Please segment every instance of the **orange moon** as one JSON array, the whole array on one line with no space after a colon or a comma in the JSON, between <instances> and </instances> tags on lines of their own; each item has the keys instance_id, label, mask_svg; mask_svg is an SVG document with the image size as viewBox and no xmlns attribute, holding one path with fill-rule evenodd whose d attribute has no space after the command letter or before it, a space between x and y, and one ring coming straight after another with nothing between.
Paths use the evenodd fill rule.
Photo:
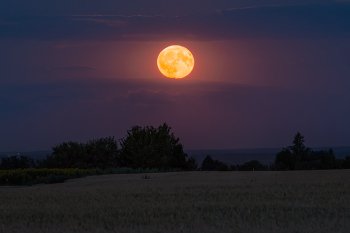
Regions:
<instances>
[{"instance_id":1,"label":"orange moon","mask_svg":"<svg viewBox=\"0 0 350 233\"><path fill-rule=\"evenodd\" d=\"M190 74L194 67L194 58L191 52L186 48L182 46L176 45L172 45L162 50L158 57L157 62L158 67L161 73L165 76L169 78L181 79L185 77Z\"/></svg>"}]
</instances>

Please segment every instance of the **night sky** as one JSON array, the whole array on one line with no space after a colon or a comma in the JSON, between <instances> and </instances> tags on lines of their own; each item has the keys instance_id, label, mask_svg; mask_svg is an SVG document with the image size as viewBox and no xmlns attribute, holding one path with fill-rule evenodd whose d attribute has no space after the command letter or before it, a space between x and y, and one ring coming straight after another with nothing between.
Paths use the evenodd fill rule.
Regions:
<instances>
[{"instance_id":1,"label":"night sky","mask_svg":"<svg viewBox=\"0 0 350 233\"><path fill-rule=\"evenodd\" d=\"M90 139L113 136L117 139L125 136L127 130L134 126L160 125L166 121L186 149L276 148L289 146L298 131L305 136L306 145L313 147L350 146L350 1L314 0L307 1L291 0L122 0L93 1L89 0L31 1L25 0L0 1L0 151L15 151L46 150L59 143L70 140L84 142ZM191 74L183 79L168 79L159 72L156 62L158 54L169 45L180 45L189 49L195 58L195 67Z\"/></svg>"}]
</instances>

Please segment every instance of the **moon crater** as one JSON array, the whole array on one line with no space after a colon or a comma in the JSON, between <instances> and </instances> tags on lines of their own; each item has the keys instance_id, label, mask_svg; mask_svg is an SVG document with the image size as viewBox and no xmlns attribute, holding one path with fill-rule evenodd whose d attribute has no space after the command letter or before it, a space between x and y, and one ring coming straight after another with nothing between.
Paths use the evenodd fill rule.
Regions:
<instances>
[{"instance_id":1,"label":"moon crater","mask_svg":"<svg viewBox=\"0 0 350 233\"><path fill-rule=\"evenodd\" d=\"M158 67L161 73L165 76L169 78L177 78L175 79L183 78L190 74L193 69L194 65L194 58L191 52L186 48L182 46L176 45L172 45L162 50L158 57L157 62Z\"/></svg>"}]
</instances>

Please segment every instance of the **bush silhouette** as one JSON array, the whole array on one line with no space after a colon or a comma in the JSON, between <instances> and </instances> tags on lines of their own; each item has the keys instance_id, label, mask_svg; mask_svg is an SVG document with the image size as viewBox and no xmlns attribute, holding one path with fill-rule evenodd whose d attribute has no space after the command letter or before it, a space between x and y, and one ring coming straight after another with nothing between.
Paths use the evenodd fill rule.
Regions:
<instances>
[{"instance_id":1,"label":"bush silhouette","mask_svg":"<svg viewBox=\"0 0 350 233\"><path fill-rule=\"evenodd\" d=\"M170 133L171 128L165 123L157 128L150 126L143 127L137 126L132 127L132 129L127 131L127 137L120 139L121 152L119 158L120 164L125 167L138 168L156 168L166 170L177 168L185 170L196 170L197 165L193 157L187 159L188 155L183 150L183 145L179 142L179 138L176 138L173 133Z\"/></svg>"},{"instance_id":2,"label":"bush silhouette","mask_svg":"<svg viewBox=\"0 0 350 233\"><path fill-rule=\"evenodd\" d=\"M304 142L304 136L302 136L299 132L294 136L293 145L286 148L283 148L281 152L279 152L276 156L275 163L275 167L280 168L277 170L295 170L297 165L299 169L300 168L300 164L301 162L306 160L310 155L311 150L309 147L305 147Z\"/></svg>"},{"instance_id":3,"label":"bush silhouette","mask_svg":"<svg viewBox=\"0 0 350 233\"><path fill-rule=\"evenodd\" d=\"M243 171L264 171L268 170L267 166L266 166L262 164L257 160L251 160L251 161L244 163L241 167L240 165L240 170Z\"/></svg>"},{"instance_id":4,"label":"bush silhouette","mask_svg":"<svg viewBox=\"0 0 350 233\"><path fill-rule=\"evenodd\" d=\"M342 168L349 169L350 169L350 156L346 156L343 164Z\"/></svg>"},{"instance_id":5,"label":"bush silhouette","mask_svg":"<svg viewBox=\"0 0 350 233\"><path fill-rule=\"evenodd\" d=\"M293 145L282 149L276 156L274 164L273 163L270 170L300 170L323 169L328 169L345 168L345 160L340 159L336 159L332 147L328 150L314 151L304 145L304 137L299 132L294 136Z\"/></svg>"},{"instance_id":6,"label":"bush silhouette","mask_svg":"<svg viewBox=\"0 0 350 233\"><path fill-rule=\"evenodd\" d=\"M200 170L205 171L228 171L229 169L228 165L225 163L221 162L217 160L213 160L210 155L207 155L205 159L203 160L202 165L200 169Z\"/></svg>"},{"instance_id":7,"label":"bush silhouette","mask_svg":"<svg viewBox=\"0 0 350 233\"><path fill-rule=\"evenodd\" d=\"M72 141L62 143L56 146L52 147L53 152L43 161L44 166L48 168L78 168L82 169L93 168L100 167L98 168L104 169L117 166L117 161L119 153L117 141L112 137L107 137L94 140L90 140L85 143L72 142Z\"/></svg>"},{"instance_id":8,"label":"bush silhouette","mask_svg":"<svg viewBox=\"0 0 350 233\"><path fill-rule=\"evenodd\" d=\"M8 170L17 169L22 168L20 169L31 168L35 168L36 166L36 164L33 159L30 158L26 156L21 156L19 157L15 156L11 156L9 157L5 157L1 158L0 170Z\"/></svg>"},{"instance_id":9,"label":"bush silhouette","mask_svg":"<svg viewBox=\"0 0 350 233\"><path fill-rule=\"evenodd\" d=\"M174 134L170 132L171 128L165 123L157 128L149 126L143 128L139 126L135 126L128 130L125 138L120 139L121 150L118 148L118 144L114 137L110 137L91 140L85 143L80 143L71 141L62 143L51 148L54 151L42 161L43 166L49 168L78 168L83 169L94 168L98 168L102 169L127 167L135 169L142 169L153 168L165 171L177 169L184 170L196 170L198 166L196 159L192 157L187 159L188 155L184 153L182 144L179 142L179 138L175 138Z\"/></svg>"},{"instance_id":10,"label":"bush silhouette","mask_svg":"<svg viewBox=\"0 0 350 233\"><path fill-rule=\"evenodd\" d=\"M118 144L116 140L114 140L114 137L105 137L107 138L102 138L94 140L89 140L85 145L85 146L87 153L90 157L90 163L93 167L97 167L103 169L105 169L109 167L118 167L118 161L119 153Z\"/></svg>"}]
</instances>

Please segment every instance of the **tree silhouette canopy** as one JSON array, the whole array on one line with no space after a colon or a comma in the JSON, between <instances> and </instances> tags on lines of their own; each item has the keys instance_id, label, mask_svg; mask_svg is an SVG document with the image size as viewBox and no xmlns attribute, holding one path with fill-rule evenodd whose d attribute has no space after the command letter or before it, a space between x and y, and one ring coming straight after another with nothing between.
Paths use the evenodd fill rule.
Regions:
<instances>
[{"instance_id":1,"label":"tree silhouette canopy","mask_svg":"<svg viewBox=\"0 0 350 233\"><path fill-rule=\"evenodd\" d=\"M19 157L15 156L11 156L9 157L5 157L1 158L0 169L1 170L6 170L17 169L22 168L20 169L31 168L35 168L36 166L36 164L33 159L30 158L26 156L21 156Z\"/></svg>"},{"instance_id":2,"label":"tree silhouette canopy","mask_svg":"<svg viewBox=\"0 0 350 233\"><path fill-rule=\"evenodd\" d=\"M295 170L298 162L299 163L305 160L308 156L311 150L309 147L305 147L304 142L305 142L304 137L299 132L294 136L293 145L286 148L283 148L281 152L279 152L276 156L275 163L280 169L285 170Z\"/></svg>"},{"instance_id":3,"label":"tree silhouette canopy","mask_svg":"<svg viewBox=\"0 0 350 233\"><path fill-rule=\"evenodd\" d=\"M56 146L52 147L53 153L47 157L43 162L44 166L50 168L79 168L83 169L92 168L96 168L98 167L102 169L119 166L117 161L119 153L117 141L112 137L107 137L94 140L90 140L85 143L81 143L69 141L70 142L64 142Z\"/></svg>"},{"instance_id":4,"label":"tree silhouette canopy","mask_svg":"<svg viewBox=\"0 0 350 233\"><path fill-rule=\"evenodd\" d=\"M227 171L229 170L229 166L225 163L221 162L217 160L213 160L210 155L207 155L205 159L203 160L202 165L200 169L200 170L205 171Z\"/></svg>"},{"instance_id":5,"label":"tree silhouette canopy","mask_svg":"<svg viewBox=\"0 0 350 233\"><path fill-rule=\"evenodd\" d=\"M350 157L347 156L345 159L336 159L333 149L331 148L328 150L314 151L304 145L304 137L299 132L294 136L293 145L282 149L276 156L274 164L273 163L270 170L301 170L324 169L336 169L349 168L346 162Z\"/></svg>"},{"instance_id":6,"label":"tree silhouette canopy","mask_svg":"<svg viewBox=\"0 0 350 233\"><path fill-rule=\"evenodd\" d=\"M71 142L64 142L56 146L52 147L53 152L42 162L44 166L50 168L79 168L83 169L92 168L98 168L103 169L115 167L147 168L156 168L166 170L178 168L185 170L196 170L198 166L194 157L188 158L188 155L183 150L183 146L179 142L179 138L175 138L174 134L170 132L171 128L165 123L157 128L150 126L143 127L137 126L132 127L132 129L127 131L127 137L120 139L120 143L121 149L118 148L118 143L113 137L109 137L91 140L85 143Z\"/></svg>"},{"instance_id":7,"label":"tree silhouette canopy","mask_svg":"<svg viewBox=\"0 0 350 233\"><path fill-rule=\"evenodd\" d=\"M121 152L120 155L119 160L122 166L136 168L156 168L165 170L175 168L180 168L186 170L196 170L197 166L195 159L191 157L192 158L187 159L188 155L183 150L183 145L179 142L179 138L176 138L173 133L170 133L171 128L165 123L156 128L152 126L141 127L137 126L132 127L132 129L127 131L127 137L120 139Z\"/></svg>"}]
</instances>

